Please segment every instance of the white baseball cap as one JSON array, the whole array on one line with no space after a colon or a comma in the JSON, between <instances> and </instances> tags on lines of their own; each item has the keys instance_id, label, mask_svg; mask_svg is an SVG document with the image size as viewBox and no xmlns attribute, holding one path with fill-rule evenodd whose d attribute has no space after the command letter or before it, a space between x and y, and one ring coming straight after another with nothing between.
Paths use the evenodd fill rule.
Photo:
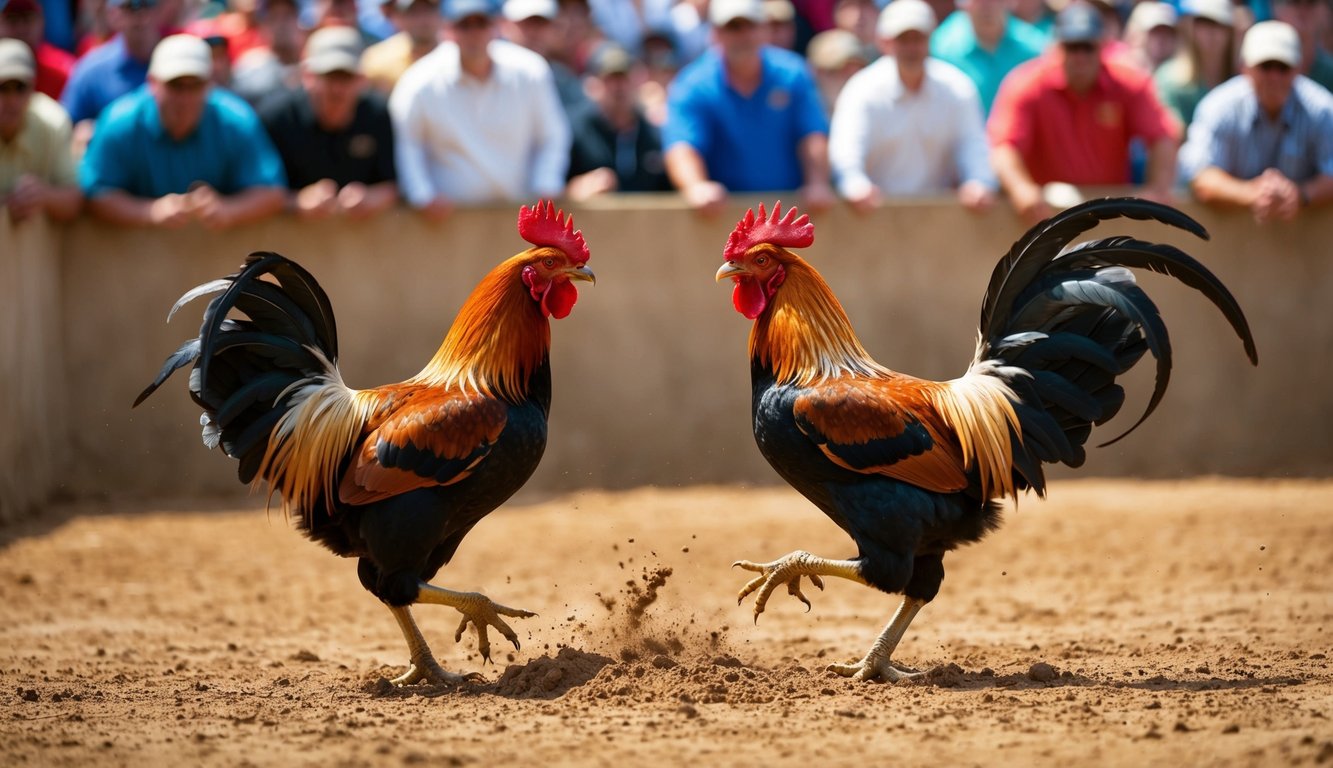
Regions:
<instances>
[{"instance_id":1,"label":"white baseball cap","mask_svg":"<svg viewBox=\"0 0 1333 768\"><path fill-rule=\"evenodd\" d=\"M1181 14L1209 20L1224 26L1234 27L1233 5L1229 0L1183 0L1180 10Z\"/></svg>"},{"instance_id":2,"label":"white baseball cap","mask_svg":"<svg viewBox=\"0 0 1333 768\"><path fill-rule=\"evenodd\" d=\"M1168 3L1150 0L1136 4L1126 23L1127 28L1146 32L1158 27L1167 27L1175 30L1178 18L1176 10Z\"/></svg>"},{"instance_id":3,"label":"white baseball cap","mask_svg":"<svg viewBox=\"0 0 1333 768\"><path fill-rule=\"evenodd\" d=\"M934 31L937 22L934 11L924 0L893 0L882 10L877 23L877 33L880 38L893 39L908 31L918 31L928 36Z\"/></svg>"},{"instance_id":4,"label":"white baseball cap","mask_svg":"<svg viewBox=\"0 0 1333 768\"><path fill-rule=\"evenodd\" d=\"M35 60L31 50L26 43L17 39L0 39L0 82L12 81L20 81L31 86L35 79Z\"/></svg>"},{"instance_id":5,"label":"white baseball cap","mask_svg":"<svg viewBox=\"0 0 1333 768\"><path fill-rule=\"evenodd\" d=\"M1241 48L1241 59L1245 66L1253 67L1268 61L1276 61L1295 68L1300 65L1302 57L1301 46L1298 34L1292 26L1280 21L1266 21L1255 24L1246 32Z\"/></svg>"},{"instance_id":6,"label":"white baseball cap","mask_svg":"<svg viewBox=\"0 0 1333 768\"><path fill-rule=\"evenodd\" d=\"M553 20L558 16L559 10L556 0L505 0L502 11L504 17L510 21L517 22L536 17Z\"/></svg>"},{"instance_id":7,"label":"white baseball cap","mask_svg":"<svg viewBox=\"0 0 1333 768\"><path fill-rule=\"evenodd\" d=\"M148 71L148 75L158 82L166 82L183 77L194 77L205 80L209 79L212 69L212 53L207 43L201 38L187 34L175 34L167 37L158 42L152 54Z\"/></svg>"},{"instance_id":8,"label":"white baseball cap","mask_svg":"<svg viewBox=\"0 0 1333 768\"><path fill-rule=\"evenodd\" d=\"M738 19L744 19L758 24L765 21L762 0L711 0L709 7L709 21L715 27L722 27L729 23Z\"/></svg>"}]
</instances>

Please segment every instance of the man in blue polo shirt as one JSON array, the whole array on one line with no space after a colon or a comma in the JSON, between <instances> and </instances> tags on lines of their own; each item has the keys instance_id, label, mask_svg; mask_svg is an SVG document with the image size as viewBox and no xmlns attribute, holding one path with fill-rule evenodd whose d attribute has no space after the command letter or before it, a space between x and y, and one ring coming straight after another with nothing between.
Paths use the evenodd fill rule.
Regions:
<instances>
[{"instance_id":1,"label":"man in blue polo shirt","mask_svg":"<svg viewBox=\"0 0 1333 768\"><path fill-rule=\"evenodd\" d=\"M104 112L80 169L80 185L89 200L89 212L109 222L130 225L180 226L195 220L211 228L223 228L253 221L280 211L285 206L285 175L281 161L254 111L240 97L210 86L211 52L202 38L176 34L161 41L152 56L146 85L112 103Z\"/></svg>"},{"instance_id":2,"label":"man in blue polo shirt","mask_svg":"<svg viewBox=\"0 0 1333 768\"><path fill-rule=\"evenodd\" d=\"M104 44L90 51L75 64L60 100L75 125L86 123L82 130L86 133L104 108L117 98L144 84L152 51L161 38L162 19L157 0L107 0L107 21L117 34Z\"/></svg>"},{"instance_id":3,"label":"man in blue polo shirt","mask_svg":"<svg viewBox=\"0 0 1333 768\"><path fill-rule=\"evenodd\" d=\"M667 120L662 134L668 175L690 205L705 214L716 214L724 207L728 191L765 191L796 190L806 208L817 211L831 206L836 199L831 185L827 147L828 121L814 81L803 58L794 53L764 45L762 0L712 0L709 13L717 45L679 73L669 89Z\"/></svg>"}]
</instances>

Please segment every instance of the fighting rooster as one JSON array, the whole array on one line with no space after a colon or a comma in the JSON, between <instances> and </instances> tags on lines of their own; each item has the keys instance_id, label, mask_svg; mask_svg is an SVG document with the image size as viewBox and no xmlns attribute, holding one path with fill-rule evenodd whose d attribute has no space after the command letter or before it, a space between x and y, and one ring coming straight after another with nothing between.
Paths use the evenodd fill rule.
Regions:
<instances>
[{"instance_id":1,"label":"fighting rooster","mask_svg":"<svg viewBox=\"0 0 1333 768\"><path fill-rule=\"evenodd\" d=\"M506 260L484 277L465 302L438 351L420 373L403 382L365 390L347 388L338 369L337 333L332 308L324 291L305 269L276 253L252 253L240 272L187 291L170 312L201 296L221 292L207 306L199 336L182 345L134 403L137 407L177 369L193 363L188 387L202 409L203 442L238 460L241 482L266 483L305 534L342 557L357 557L360 583L389 607L407 641L411 665L394 683L455 683L481 676L449 673L436 662L409 609L415 602L451 606L464 614L454 640L472 623L482 658L489 660L488 625L519 647L518 637L502 617L531 617L533 613L500 605L481 594L454 591L427 583L451 558L470 529L517 491L535 471L545 447L551 392L549 317L567 317L578 297L573 281L594 281L585 240L565 215L546 202L519 210L518 233L534 246Z\"/></svg>"},{"instance_id":2,"label":"fighting rooster","mask_svg":"<svg viewBox=\"0 0 1333 768\"><path fill-rule=\"evenodd\" d=\"M810 607L801 589L802 576L822 590L822 577L836 576L904 597L900 607L861 661L829 667L844 676L897 682L921 673L893 664L892 655L914 616L938 594L946 551L981 538L1000 523L1001 500L1027 488L1044 497L1043 462L1081 466L1091 428L1115 416L1125 397L1115 380L1148 351L1156 358L1156 385L1138 426L1157 406L1167 386L1172 361L1167 331L1155 305L1136 284L1129 267L1145 268L1174 277L1201 292L1219 308L1243 342L1250 361L1258 364L1254 342L1241 309L1225 286L1200 263L1174 247L1119 236L1065 246L1104 219L1152 219L1207 238L1203 227L1173 208L1136 199L1106 199L1077 206L1035 226L998 262L983 299L976 355L963 377L944 382L923 380L889 370L872 359L855 336L843 308L817 270L787 249L811 245L814 225L794 211L748 212L730 235L716 280L732 279L734 308L754 321L749 341L754 435L762 453L779 474L852 537L859 552L853 559L832 560L797 551L770 563L738 562L734 565L759 574L740 590L739 600L755 592L755 620L779 586Z\"/></svg>"}]
</instances>

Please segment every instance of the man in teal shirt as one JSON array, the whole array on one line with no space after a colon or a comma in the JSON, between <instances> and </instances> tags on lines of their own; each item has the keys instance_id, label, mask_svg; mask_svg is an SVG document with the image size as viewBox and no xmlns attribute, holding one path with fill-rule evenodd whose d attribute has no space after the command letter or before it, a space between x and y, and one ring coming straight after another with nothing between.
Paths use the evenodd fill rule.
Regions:
<instances>
[{"instance_id":1,"label":"man in teal shirt","mask_svg":"<svg viewBox=\"0 0 1333 768\"><path fill-rule=\"evenodd\" d=\"M932 56L955 66L964 72L975 84L979 93L984 113L988 115L999 86L1007 73L1018 65L1041 54L1048 43L1047 36L1034 26L1009 14L1005 0L958 0L959 10L949 15L931 36L930 51Z\"/></svg>"},{"instance_id":2,"label":"man in teal shirt","mask_svg":"<svg viewBox=\"0 0 1333 768\"><path fill-rule=\"evenodd\" d=\"M193 220L215 229L248 223L280 211L286 205L285 176L281 160L254 111L241 98L208 85L212 54L203 39L187 35L177 35L164 39L153 52L146 85L114 101L103 114L80 169L80 185L88 198L90 213L115 224L179 226Z\"/></svg>"}]
</instances>

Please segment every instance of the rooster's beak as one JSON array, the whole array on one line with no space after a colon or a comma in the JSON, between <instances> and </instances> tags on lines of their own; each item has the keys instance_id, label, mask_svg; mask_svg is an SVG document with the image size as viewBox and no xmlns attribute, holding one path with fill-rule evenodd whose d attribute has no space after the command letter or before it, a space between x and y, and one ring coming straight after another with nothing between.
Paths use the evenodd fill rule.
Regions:
<instances>
[{"instance_id":1,"label":"rooster's beak","mask_svg":"<svg viewBox=\"0 0 1333 768\"><path fill-rule=\"evenodd\" d=\"M719 269L715 276L715 281L720 282L726 279L740 276L748 273L743 265L733 261L726 261Z\"/></svg>"},{"instance_id":2,"label":"rooster's beak","mask_svg":"<svg viewBox=\"0 0 1333 768\"><path fill-rule=\"evenodd\" d=\"M596 281L595 275L590 269L583 265L577 267L564 270L568 279L574 281L586 281L595 285Z\"/></svg>"}]
</instances>

